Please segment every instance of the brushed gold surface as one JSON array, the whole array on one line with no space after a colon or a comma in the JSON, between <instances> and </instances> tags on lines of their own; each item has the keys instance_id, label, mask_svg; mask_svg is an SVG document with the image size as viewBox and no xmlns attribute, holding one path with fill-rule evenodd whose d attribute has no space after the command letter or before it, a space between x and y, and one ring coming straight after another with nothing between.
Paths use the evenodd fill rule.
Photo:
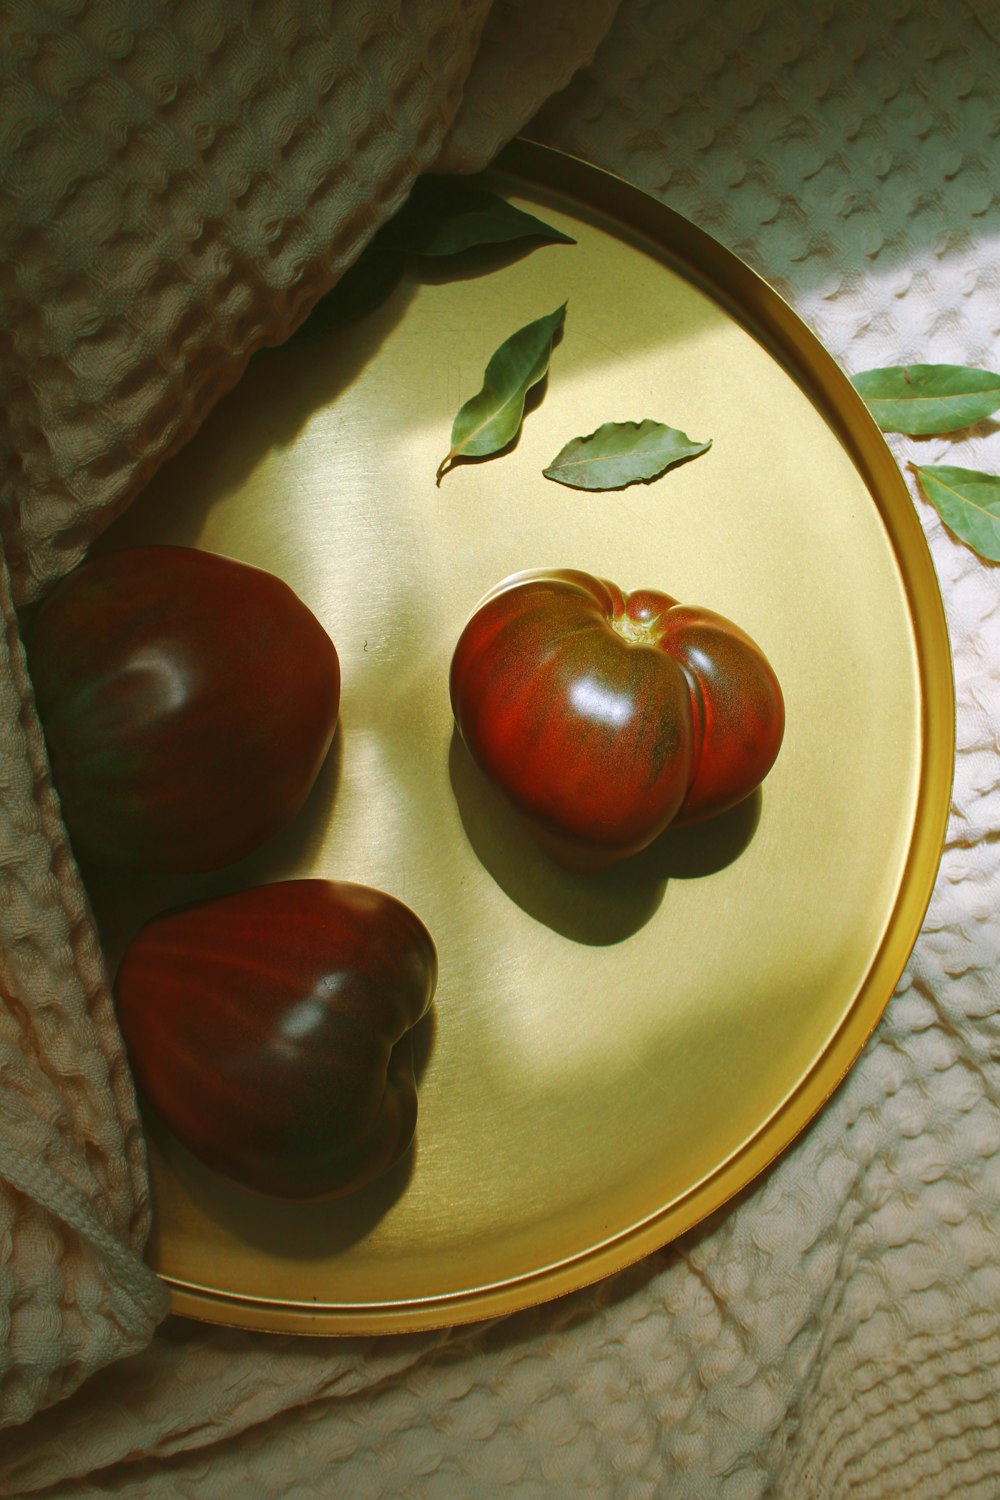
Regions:
<instances>
[{"instance_id":1,"label":"brushed gold surface","mask_svg":"<svg viewBox=\"0 0 1000 1500\"><path fill-rule=\"evenodd\" d=\"M892 457L847 380L785 304L738 260L667 209L588 165L518 142L494 173L500 190L579 240L540 248L465 280L412 274L381 309L331 338L258 354L234 391L99 546L158 539L213 548L280 573L320 617L339 649L343 672L342 725L322 780L294 825L251 860L212 878L123 880L85 871L111 964L140 921L163 905L262 880L311 874L378 885L413 906L438 942L441 975L433 1016L420 1032L420 1112L415 1149L388 1178L339 1205L281 1206L224 1184L151 1125L156 1226L149 1253L181 1313L244 1326L326 1333L387 1332L489 1316L580 1286L661 1245L728 1199L795 1137L844 1074L880 1015L914 940L931 890L946 822L953 752L953 695L943 610L923 537ZM783 683L788 727L779 760L758 797L715 823L671 835L625 866L587 878L555 868L513 824L453 736L447 685L451 648L483 593L508 573L537 566L583 567L631 588L650 586L730 616L762 645ZM478 388L487 358L507 334L569 299L547 386L512 452L435 477L458 405ZM540 473L566 440L607 422L648 416L714 442L710 452L652 484L604 494L576 493Z\"/></svg>"}]
</instances>

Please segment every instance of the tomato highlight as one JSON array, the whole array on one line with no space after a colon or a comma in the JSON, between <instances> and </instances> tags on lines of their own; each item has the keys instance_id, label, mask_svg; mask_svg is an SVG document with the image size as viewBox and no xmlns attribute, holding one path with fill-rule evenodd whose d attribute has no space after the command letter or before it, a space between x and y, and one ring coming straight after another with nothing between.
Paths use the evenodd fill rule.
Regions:
<instances>
[{"instance_id":1,"label":"tomato highlight","mask_svg":"<svg viewBox=\"0 0 1000 1500\"><path fill-rule=\"evenodd\" d=\"M777 678L759 647L732 622L706 609L682 605L666 594L646 589L627 594L612 583L569 569L518 573L496 586L477 607L458 640L451 664L450 693L457 728L476 762L556 860L573 869L596 870L640 852L669 827L701 821L735 806L759 786L777 758L784 731L784 704Z\"/></svg>"},{"instance_id":2,"label":"tomato highlight","mask_svg":"<svg viewBox=\"0 0 1000 1500\"><path fill-rule=\"evenodd\" d=\"M315 616L283 581L267 571L206 551L166 545L124 549L86 562L61 581L42 603L27 634L28 665L64 817L76 852L111 866L186 873L214 869L241 858L285 826L306 799L330 747L339 714L340 668L335 646Z\"/></svg>"}]
</instances>

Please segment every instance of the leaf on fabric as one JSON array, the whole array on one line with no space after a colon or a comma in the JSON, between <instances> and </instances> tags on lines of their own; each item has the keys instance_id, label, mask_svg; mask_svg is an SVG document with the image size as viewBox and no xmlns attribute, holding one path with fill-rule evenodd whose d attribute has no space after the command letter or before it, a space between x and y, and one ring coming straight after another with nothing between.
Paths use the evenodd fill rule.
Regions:
<instances>
[{"instance_id":1,"label":"leaf on fabric","mask_svg":"<svg viewBox=\"0 0 1000 1500\"><path fill-rule=\"evenodd\" d=\"M589 435L572 439L543 471L545 476L568 486L595 491L619 489L638 482L648 482L660 476L671 466L706 452L712 441L699 442L692 440L683 432L650 419L639 422L606 423Z\"/></svg>"},{"instance_id":2,"label":"leaf on fabric","mask_svg":"<svg viewBox=\"0 0 1000 1500\"><path fill-rule=\"evenodd\" d=\"M925 497L935 508L949 529L984 558L1000 563L1000 476L957 467L938 465L919 466L911 465Z\"/></svg>"},{"instance_id":3,"label":"leaf on fabric","mask_svg":"<svg viewBox=\"0 0 1000 1500\"><path fill-rule=\"evenodd\" d=\"M563 303L557 310L522 327L500 345L487 364L481 389L461 407L453 423L450 449L437 470L437 483L459 457L487 457L506 447L517 435L521 426L527 394L547 373L553 342L562 329L567 304Z\"/></svg>"},{"instance_id":4,"label":"leaf on fabric","mask_svg":"<svg viewBox=\"0 0 1000 1500\"><path fill-rule=\"evenodd\" d=\"M474 248L500 245L523 239L572 244L576 243L571 237L515 206L472 178L428 176L418 179L409 199L392 221L391 240L408 254L433 258L449 257Z\"/></svg>"},{"instance_id":5,"label":"leaf on fabric","mask_svg":"<svg viewBox=\"0 0 1000 1500\"><path fill-rule=\"evenodd\" d=\"M876 368L851 376L852 383L882 430L916 436L954 432L985 418L1000 408L1000 373L949 364L915 364L907 366Z\"/></svg>"}]
</instances>

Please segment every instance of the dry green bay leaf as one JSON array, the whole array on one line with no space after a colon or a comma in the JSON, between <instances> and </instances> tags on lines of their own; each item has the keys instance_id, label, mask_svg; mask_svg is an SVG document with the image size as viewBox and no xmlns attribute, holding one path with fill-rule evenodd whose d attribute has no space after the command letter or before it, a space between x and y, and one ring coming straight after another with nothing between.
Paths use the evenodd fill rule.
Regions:
<instances>
[{"instance_id":1,"label":"dry green bay leaf","mask_svg":"<svg viewBox=\"0 0 1000 1500\"><path fill-rule=\"evenodd\" d=\"M569 244L576 243L572 238L529 213L519 209L474 179L431 175L417 180L409 199L393 220L390 232L391 241L407 254L438 259L460 254L470 249L501 245L523 239Z\"/></svg>"},{"instance_id":2,"label":"dry green bay leaf","mask_svg":"<svg viewBox=\"0 0 1000 1500\"><path fill-rule=\"evenodd\" d=\"M660 476L670 467L707 451L712 443L694 441L681 431L651 419L638 422L612 422L604 424L588 436L575 438L566 444L543 472L546 477L571 487L597 491L619 489L638 482L648 482Z\"/></svg>"},{"instance_id":3,"label":"dry green bay leaf","mask_svg":"<svg viewBox=\"0 0 1000 1500\"><path fill-rule=\"evenodd\" d=\"M520 429L527 393L547 374L553 342L563 327L566 307L564 302L557 310L522 327L500 345L487 364L482 388L460 408L453 425L450 450L437 470L438 483L457 458L462 457L486 457L498 452L515 438Z\"/></svg>"},{"instance_id":4,"label":"dry green bay leaf","mask_svg":"<svg viewBox=\"0 0 1000 1500\"><path fill-rule=\"evenodd\" d=\"M876 368L851 376L852 383L882 430L917 436L954 432L985 418L1000 408L1000 374L968 367L945 364L915 364L906 366Z\"/></svg>"},{"instance_id":5,"label":"dry green bay leaf","mask_svg":"<svg viewBox=\"0 0 1000 1500\"><path fill-rule=\"evenodd\" d=\"M911 466L926 498L935 508L947 526L980 555L990 560L1000 562L1000 476L946 465Z\"/></svg>"},{"instance_id":6,"label":"dry green bay leaf","mask_svg":"<svg viewBox=\"0 0 1000 1500\"><path fill-rule=\"evenodd\" d=\"M404 206L381 229L332 290L324 296L292 337L298 341L327 336L375 310L393 293L407 266L429 260L439 266L450 261L449 274L469 274L468 251L503 251L504 247L532 249L527 242L576 244L571 237L518 208L471 178L429 176L418 179Z\"/></svg>"},{"instance_id":7,"label":"dry green bay leaf","mask_svg":"<svg viewBox=\"0 0 1000 1500\"><path fill-rule=\"evenodd\" d=\"M403 258L386 250L376 241L351 265L331 291L321 298L308 317L291 337L297 342L326 337L353 323L379 307L389 298L401 279L404 268Z\"/></svg>"}]
</instances>

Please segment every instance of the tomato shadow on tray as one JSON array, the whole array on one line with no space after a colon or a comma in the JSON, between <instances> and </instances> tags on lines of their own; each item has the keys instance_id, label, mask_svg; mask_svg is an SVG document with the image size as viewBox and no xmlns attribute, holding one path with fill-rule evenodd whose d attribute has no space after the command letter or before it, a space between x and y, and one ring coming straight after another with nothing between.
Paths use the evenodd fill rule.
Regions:
<instances>
[{"instance_id":1,"label":"tomato shadow on tray","mask_svg":"<svg viewBox=\"0 0 1000 1500\"><path fill-rule=\"evenodd\" d=\"M759 790L730 811L700 825L665 832L640 854L598 873L584 874L563 869L541 850L521 822L475 764L457 731L453 731L449 754L449 775L464 830L478 859L503 891L531 917L574 941L593 946L606 946L621 942L638 932L653 916L662 901L669 879L699 879L732 864L749 844L759 823L762 796Z\"/></svg>"},{"instance_id":2,"label":"tomato shadow on tray","mask_svg":"<svg viewBox=\"0 0 1000 1500\"><path fill-rule=\"evenodd\" d=\"M415 1139L397 1163L380 1177L354 1192L322 1202L296 1202L253 1192L212 1171L170 1134L155 1114L144 1112L144 1125L158 1161L153 1164L155 1220L156 1178L165 1169L183 1183L183 1192L195 1210L219 1225L230 1236L271 1257L297 1261L322 1260L345 1250L366 1237L404 1194L413 1175L420 1138L419 1102ZM418 1088L434 1044L435 1014L433 1007L411 1031L414 1075Z\"/></svg>"}]
</instances>

